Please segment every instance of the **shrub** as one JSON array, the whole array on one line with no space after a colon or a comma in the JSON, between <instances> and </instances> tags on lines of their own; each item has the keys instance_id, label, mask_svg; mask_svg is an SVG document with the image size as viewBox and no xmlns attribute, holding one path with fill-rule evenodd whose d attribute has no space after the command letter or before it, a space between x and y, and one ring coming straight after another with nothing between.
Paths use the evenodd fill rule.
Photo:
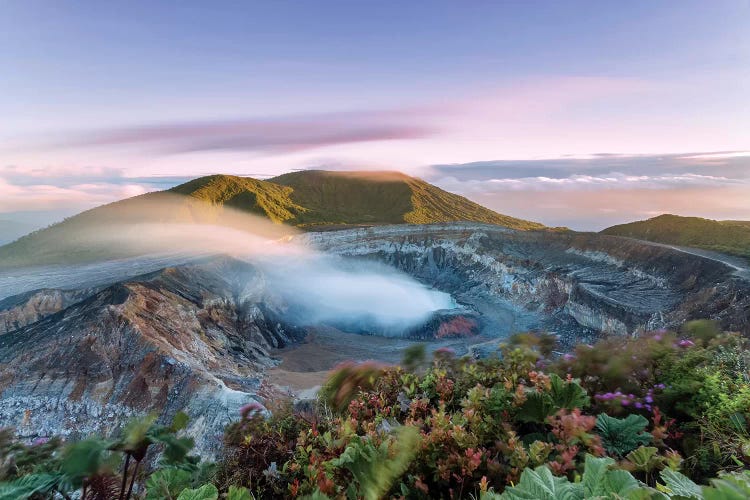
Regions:
<instances>
[{"instance_id":1,"label":"shrub","mask_svg":"<svg viewBox=\"0 0 750 500\"><path fill-rule=\"evenodd\" d=\"M637 339L608 338L592 346L578 346L571 354L555 358L552 336L516 335L501 347L502 357L474 360L439 349L429 363L420 348L405 354L405 367L346 363L333 372L315 404L297 407L290 402L252 403L242 409L237 422L226 428L224 453L215 468L188 455L193 442L177 434L186 422L181 414L170 426L158 425L151 417L131 423L118 439L89 439L63 445L58 439L29 445L18 443L9 431L0 434L0 498L55 498L74 493L83 499L144 497L248 500L252 498L427 498L439 496L453 498L747 498L750 481L745 470L750 463L750 379L747 341L736 334L718 333L701 324L686 326L680 335L668 332L650 332ZM155 472L142 468L158 450L162 458Z\"/></svg>"}]
</instances>

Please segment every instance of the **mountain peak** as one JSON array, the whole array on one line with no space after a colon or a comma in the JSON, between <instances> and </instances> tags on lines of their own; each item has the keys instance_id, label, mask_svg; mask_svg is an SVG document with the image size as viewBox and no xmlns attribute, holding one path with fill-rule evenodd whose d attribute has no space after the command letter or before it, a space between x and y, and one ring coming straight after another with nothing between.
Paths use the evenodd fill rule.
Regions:
<instances>
[{"instance_id":1,"label":"mountain peak","mask_svg":"<svg viewBox=\"0 0 750 500\"><path fill-rule=\"evenodd\" d=\"M261 214L276 222L280 222L307 229L366 225L468 221L490 223L523 230L545 228L540 224L499 214L456 194L447 192L422 180L397 171L350 171L300 170L264 180L228 175L214 175L198 178L173 188L168 191L200 199L214 205L224 205L244 211Z\"/></svg>"},{"instance_id":2,"label":"mountain peak","mask_svg":"<svg viewBox=\"0 0 750 500\"><path fill-rule=\"evenodd\" d=\"M111 229L115 224L164 223L192 223L222 225L241 229L242 221L231 215L243 212L258 215L277 223L309 230L407 223L423 224L466 221L488 223L520 230L545 229L542 224L502 215L458 195L447 192L422 180L395 171L340 171L306 170L286 174L264 180L247 177L219 174L197 178L167 190L137 196L89 210L44 230L38 231L0 248L0 266L51 263L99 256L101 251L90 245L80 245L82 234L96 234L98 228Z\"/></svg>"}]
</instances>

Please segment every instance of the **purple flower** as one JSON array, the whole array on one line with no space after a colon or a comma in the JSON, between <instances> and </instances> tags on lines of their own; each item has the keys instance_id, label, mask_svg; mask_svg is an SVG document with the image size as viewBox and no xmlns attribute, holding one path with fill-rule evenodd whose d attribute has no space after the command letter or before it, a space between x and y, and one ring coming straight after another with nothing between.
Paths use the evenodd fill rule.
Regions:
<instances>
[{"instance_id":1,"label":"purple flower","mask_svg":"<svg viewBox=\"0 0 750 500\"><path fill-rule=\"evenodd\" d=\"M660 383L654 386L656 387L654 388L663 389L667 386L664 385L666 384Z\"/></svg>"},{"instance_id":2,"label":"purple flower","mask_svg":"<svg viewBox=\"0 0 750 500\"><path fill-rule=\"evenodd\" d=\"M621 405L624 406L628 406L630 404L630 400L626 398L623 398L621 401Z\"/></svg>"},{"instance_id":3,"label":"purple flower","mask_svg":"<svg viewBox=\"0 0 750 500\"><path fill-rule=\"evenodd\" d=\"M564 362L565 361L571 361L575 359L575 356L569 353L567 353L563 355Z\"/></svg>"},{"instance_id":4,"label":"purple flower","mask_svg":"<svg viewBox=\"0 0 750 500\"><path fill-rule=\"evenodd\" d=\"M635 402L634 405L634 407L639 409L643 408L643 404L639 402Z\"/></svg>"},{"instance_id":5,"label":"purple flower","mask_svg":"<svg viewBox=\"0 0 750 500\"><path fill-rule=\"evenodd\" d=\"M32 442L32 446L37 446L45 444L51 440L47 437L36 437Z\"/></svg>"},{"instance_id":6,"label":"purple flower","mask_svg":"<svg viewBox=\"0 0 750 500\"><path fill-rule=\"evenodd\" d=\"M654 402L653 397L650 395L648 395L644 398L645 402L650 404Z\"/></svg>"},{"instance_id":7,"label":"purple flower","mask_svg":"<svg viewBox=\"0 0 750 500\"><path fill-rule=\"evenodd\" d=\"M694 342L688 339L683 339L678 342L678 346L683 348L692 347L695 345Z\"/></svg>"}]
</instances>

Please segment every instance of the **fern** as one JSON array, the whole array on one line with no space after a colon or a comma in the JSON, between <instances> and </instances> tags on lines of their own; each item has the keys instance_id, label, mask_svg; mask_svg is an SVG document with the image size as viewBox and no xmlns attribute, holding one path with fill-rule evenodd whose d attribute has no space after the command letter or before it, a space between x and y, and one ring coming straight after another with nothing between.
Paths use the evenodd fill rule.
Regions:
<instances>
[{"instance_id":1,"label":"fern","mask_svg":"<svg viewBox=\"0 0 750 500\"><path fill-rule=\"evenodd\" d=\"M40 494L48 494L54 491L60 479L59 475L51 474L30 474L10 482L0 483L0 500L15 500L26 499L32 496Z\"/></svg>"},{"instance_id":2,"label":"fern","mask_svg":"<svg viewBox=\"0 0 750 500\"><path fill-rule=\"evenodd\" d=\"M353 441L338 458L332 461L333 466L347 468L354 476L355 482L350 485L347 491L349 497L362 498L366 500L376 500L383 497L390 489L396 479L402 475L412 461L418 449L419 435L417 429L413 427L403 427L394 440L386 440L377 447L369 440L355 437ZM394 453L390 454L390 443L395 448Z\"/></svg>"},{"instance_id":3,"label":"fern","mask_svg":"<svg viewBox=\"0 0 750 500\"><path fill-rule=\"evenodd\" d=\"M605 414L600 414L597 419L596 427L602 440L602 443L608 454L622 457L640 446L649 444L652 440L652 435L644 430L649 423L646 418L640 415L632 414L623 419L612 417Z\"/></svg>"}]
</instances>

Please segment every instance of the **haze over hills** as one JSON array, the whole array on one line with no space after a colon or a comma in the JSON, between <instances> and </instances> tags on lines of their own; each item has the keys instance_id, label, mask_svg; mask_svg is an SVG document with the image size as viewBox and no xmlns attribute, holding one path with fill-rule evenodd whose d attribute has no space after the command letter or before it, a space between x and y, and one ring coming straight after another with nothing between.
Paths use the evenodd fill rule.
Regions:
<instances>
[{"instance_id":1,"label":"haze over hills","mask_svg":"<svg viewBox=\"0 0 750 500\"><path fill-rule=\"evenodd\" d=\"M719 221L695 217L685 217L668 214L664 214L650 219L612 226L602 231L603 234L622 236L667 244L694 247L750 258L750 221Z\"/></svg>"},{"instance_id":2,"label":"haze over hills","mask_svg":"<svg viewBox=\"0 0 750 500\"><path fill-rule=\"evenodd\" d=\"M545 229L544 225L496 213L461 196L447 192L419 179L396 172L333 172L316 170L295 172L266 180L226 175L214 175L198 178L167 190L140 195L89 210L42 230L34 232L0 248L0 266L8 266L72 262L133 255L133 248L96 245L96 240L100 230L109 230L118 225L131 225L143 223L210 224L240 229L249 222L240 214L255 214L278 224L275 230L280 235L288 226L317 230L343 227L409 223L432 223L462 221L489 223L520 230Z\"/></svg>"}]
</instances>

